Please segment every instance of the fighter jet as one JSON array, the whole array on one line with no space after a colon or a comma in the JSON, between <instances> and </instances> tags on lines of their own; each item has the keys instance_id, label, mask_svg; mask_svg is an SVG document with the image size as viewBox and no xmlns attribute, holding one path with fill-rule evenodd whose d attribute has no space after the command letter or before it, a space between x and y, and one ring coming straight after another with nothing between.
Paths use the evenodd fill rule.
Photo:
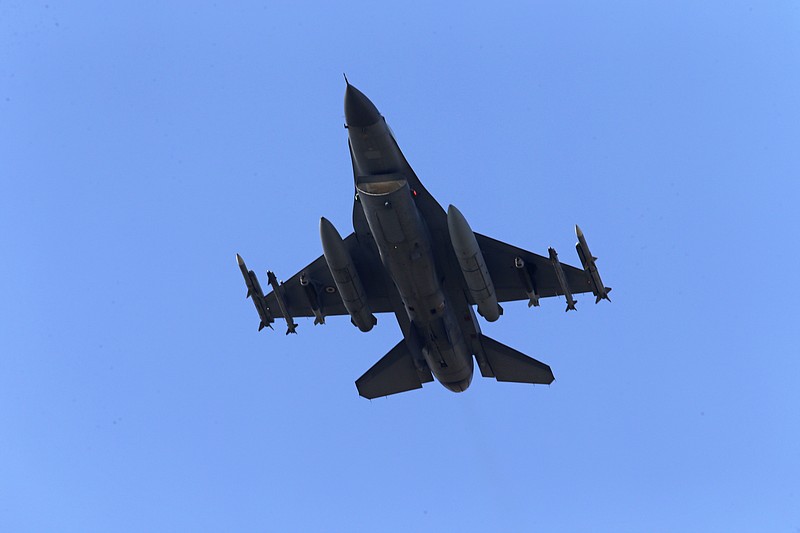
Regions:
<instances>
[{"instance_id":1,"label":"fighter jet","mask_svg":"<svg viewBox=\"0 0 800 533\"><path fill-rule=\"evenodd\" d=\"M555 379L549 366L482 334L474 309L488 322L497 321L503 312L500 302L527 300L529 306L539 306L539 298L564 296L567 311L576 309L573 294L592 292L598 302L608 298L609 288L604 286L582 231L576 225L577 249L583 269L562 264L552 247L547 258L474 232L461 212L451 204L446 211L427 191L403 155L388 124L373 102L346 80L344 111L354 178L353 232L344 238L326 217L319 220L323 254L282 284L271 271L267 273L272 291L265 296L255 275L237 253L237 261L261 321L259 328L271 327L277 317L285 319L288 334L297 332L294 317L314 317L314 324L324 324L328 316L348 315L353 325L367 333L377 324L376 314L394 313L404 338L355 382L360 396L370 399L420 388L435 377L444 387L455 392L465 391L472 381L475 360L482 376L505 382L549 384Z\"/></svg>"}]
</instances>

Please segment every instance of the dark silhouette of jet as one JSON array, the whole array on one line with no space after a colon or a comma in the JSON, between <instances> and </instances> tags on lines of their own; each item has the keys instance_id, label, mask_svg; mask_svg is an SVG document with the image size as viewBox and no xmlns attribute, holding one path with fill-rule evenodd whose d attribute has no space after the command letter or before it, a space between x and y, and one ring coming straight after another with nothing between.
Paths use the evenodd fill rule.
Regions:
<instances>
[{"instance_id":1,"label":"dark silhouette of jet","mask_svg":"<svg viewBox=\"0 0 800 533\"><path fill-rule=\"evenodd\" d=\"M280 285L272 272L267 272L272 291L265 296L253 271L248 270L240 255L236 257L251 297L262 321L258 330L271 326L277 316L286 319L287 333L296 333L295 317L314 317L314 324L324 324L328 315L349 315L353 324L366 333L377 323L376 314L393 312L405 337L355 383L360 395L369 399L419 388L434 377L452 392L466 391L473 377L473 355L483 377L494 377L499 381L548 384L555 380L550 367L482 334L472 306L487 321L496 321L504 312L499 302L528 299L528 306L538 306L540 297L564 296L568 310L575 310L574 293L592 292L598 303L612 289L604 287L581 229L576 225L577 249L583 269L562 264L552 247L547 258L473 232L463 215L452 205L445 211L426 190L406 160L383 116L364 94L347 82L344 106L355 184L353 215L354 232L343 238L325 217L319 221L323 255Z\"/></svg>"}]
</instances>

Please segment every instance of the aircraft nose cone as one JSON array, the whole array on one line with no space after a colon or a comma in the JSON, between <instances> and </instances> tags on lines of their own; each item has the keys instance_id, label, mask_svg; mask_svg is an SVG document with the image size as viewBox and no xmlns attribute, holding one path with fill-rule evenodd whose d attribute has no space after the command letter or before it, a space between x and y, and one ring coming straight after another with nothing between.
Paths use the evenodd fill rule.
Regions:
<instances>
[{"instance_id":1,"label":"aircraft nose cone","mask_svg":"<svg viewBox=\"0 0 800 533\"><path fill-rule=\"evenodd\" d=\"M346 89L344 105L346 121L348 126L362 127L369 126L377 122L380 118L380 114L374 104L361 92L353 86L348 83Z\"/></svg>"}]
</instances>

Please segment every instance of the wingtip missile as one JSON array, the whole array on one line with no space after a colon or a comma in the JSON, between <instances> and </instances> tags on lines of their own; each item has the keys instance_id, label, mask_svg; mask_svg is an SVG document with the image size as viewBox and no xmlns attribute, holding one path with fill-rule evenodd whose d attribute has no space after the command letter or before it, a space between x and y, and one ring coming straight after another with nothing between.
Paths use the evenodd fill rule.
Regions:
<instances>
[{"instance_id":1,"label":"wingtip missile","mask_svg":"<svg viewBox=\"0 0 800 533\"><path fill-rule=\"evenodd\" d=\"M608 293L612 289L604 286L596 266L597 257L592 255L587 243L583 232L577 224L575 225L578 241L575 246L584 270L588 275L590 280L593 294L596 296L596 303L603 299L610 301Z\"/></svg>"},{"instance_id":2,"label":"wingtip missile","mask_svg":"<svg viewBox=\"0 0 800 533\"><path fill-rule=\"evenodd\" d=\"M253 284L245 263L242 257L237 253L236 256L238 265L241 272L244 277L247 288L246 298L251 298L253 291Z\"/></svg>"},{"instance_id":3,"label":"wingtip missile","mask_svg":"<svg viewBox=\"0 0 800 533\"><path fill-rule=\"evenodd\" d=\"M237 253L237 262L246 284L247 290L246 298L251 298L258 313L261 320L259 327L259 332L266 327L272 327L271 324L274 320L268 307L264 295L257 278L254 272L247 269L246 265L242 257Z\"/></svg>"},{"instance_id":4,"label":"wingtip missile","mask_svg":"<svg viewBox=\"0 0 800 533\"><path fill-rule=\"evenodd\" d=\"M237 252L236 257L238 266L240 270L245 278L245 280L248 285L248 297L250 293L250 285L248 275L248 271L245 263L242 257Z\"/></svg>"}]
</instances>

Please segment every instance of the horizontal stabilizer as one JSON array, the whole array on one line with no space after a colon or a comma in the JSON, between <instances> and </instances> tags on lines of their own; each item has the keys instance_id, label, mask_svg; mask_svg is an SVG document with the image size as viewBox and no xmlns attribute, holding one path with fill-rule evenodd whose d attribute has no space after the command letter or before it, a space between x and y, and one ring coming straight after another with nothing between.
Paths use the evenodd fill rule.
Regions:
<instances>
[{"instance_id":1,"label":"horizontal stabilizer","mask_svg":"<svg viewBox=\"0 0 800 533\"><path fill-rule=\"evenodd\" d=\"M481 334L480 341L487 360L494 374L497 381L540 384L550 384L554 380L554 376L549 366L523 354L491 338Z\"/></svg>"},{"instance_id":2,"label":"horizontal stabilizer","mask_svg":"<svg viewBox=\"0 0 800 533\"><path fill-rule=\"evenodd\" d=\"M432 376L428 370L424 372L418 371L414 363L413 357L407 346L405 340L401 340L398 344L383 357L378 362L355 382L360 396L370 399L421 388L423 383L433 381Z\"/></svg>"}]
</instances>

